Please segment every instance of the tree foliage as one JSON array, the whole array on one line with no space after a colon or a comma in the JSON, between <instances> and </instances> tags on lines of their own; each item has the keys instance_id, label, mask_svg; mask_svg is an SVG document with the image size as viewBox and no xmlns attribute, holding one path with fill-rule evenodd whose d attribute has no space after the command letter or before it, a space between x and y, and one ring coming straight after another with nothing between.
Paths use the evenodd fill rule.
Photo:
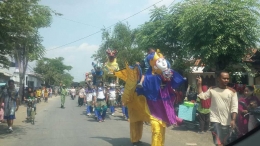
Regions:
<instances>
[{"instance_id":1,"label":"tree foliage","mask_svg":"<svg viewBox=\"0 0 260 146\"><path fill-rule=\"evenodd\" d=\"M156 49L160 49L161 51L171 63L175 60L175 63L181 62L183 58L187 58L187 54L185 51L182 46L181 41L179 38L180 30L176 27L177 23L174 18L175 18L174 15L170 14L169 10L167 7L163 6L161 7L155 7L151 11L150 21L142 25L138 28L137 39L137 43L140 48L145 49L152 47ZM176 69L178 70L182 70L183 66L182 65L178 65Z\"/></svg>"},{"instance_id":2,"label":"tree foliage","mask_svg":"<svg viewBox=\"0 0 260 146\"><path fill-rule=\"evenodd\" d=\"M3 50L3 53L0 52L4 57L1 57L0 62L3 66L8 66L7 55L14 57L17 59L21 56L28 59L28 61L34 60L44 55L44 48L41 43L42 39L39 34L38 29L50 26L51 22L51 15L52 11L49 7L40 5L38 4L39 0L8 0L0 3L0 42L2 43L1 50ZM21 54L21 50L25 49L24 54Z\"/></svg>"},{"instance_id":3,"label":"tree foliage","mask_svg":"<svg viewBox=\"0 0 260 146\"><path fill-rule=\"evenodd\" d=\"M195 58L200 58L207 66L216 67L215 70L232 69L236 63L237 64L242 63L242 59L249 53L251 53L252 49L257 47L257 43L259 43L259 7L259 2L256 0L236 1L224 0L188 0L172 7L171 14L175 17L175 21L178 22L177 28L180 30L180 39L185 50Z\"/></svg>"},{"instance_id":4,"label":"tree foliage","mask_svg":"<svg viewBox=\"0 0 260 146\"><path fill-rule=\"evenodd\" d=\"M61 82L67 86L70 86L73 81L74 78L67 72L73 68L70 66L68 66L63 63L64 59L65 58L59 57L57 58L52 58L54 59L48 58L42 58L42 59L37 61L36 68L35 66L34 71L42 76L43 76L44 79L46 84L51 85L60 85Z\"/></svg>"},{"instance_id":5,"label":"tree foliage","mask_svg":"<svg viewBox=\"0 0 260 146\"><path fill-rule=\"evenodd\" d=\"M103 29L102 38L102 44L101 44L99 49L98 50L95 54L93 54L92 58L103 63L107 62L106 50L109 48L118 50L117 61L119 65L120 68L124 67L124 61L128 61L129 64L133 64L137 61L140 61L143 57L144 55L142 51L136 45L136 37L137 31L135 30L131 30L129 25L121 23L117 23L119 24L116 24L112 32L110 31L112 30Z\"/></svg>"},{"instance_id":6,"label":"tree foliage","mask_svg":"<svg viewBox=\"0 0 260 146\"><path fill-rule=\"evenodd\" d=\"M93 55L102 62L106 62L106 56L105 51L108 47L118 49L120 53L118 54L119 64L121 68L125 60L131 60L131 63L138 60L144 56L144 50L150 47L158 48L166 57L173 64L173 68L179 71L190 71L190 66L195 65L190 61L198 59L202 59L200 63L203 63L208 70L214 70L243 71L252 72L249 66L241 60L248 54L251 54L252 49L257 49L257 45L260 37L259 10L260 3L256 0L237 1L231 0L187 0L178 3L170 8L164 6L160 7L155 7L151 11L150 20L134 30L131 30L128 25L118 23L114 28L113 33L108 30L104 30L102 36L103 43L97 53ZM140 56L130 55L134 52Z\"/></svg>"},{"instance_id":7,"label":"tree foliage","mask_svg":"<svg viewBox=\"0 0 260 146\"><path fill-rule=\"evenodd\" d=\"M8 67L10 63L9 62L8 57L14 58L18 65L19 69L20 83L19 88L20 86L20 97L23 97L23 84L28 62L38 59L44 55L44 48L41 43L42 39L38 31L41 28L50 26L52 17L51 14L53 11L49 7L40 5L38 4L39 0L8 0L0 3L0 41L2 45L0 47L0 64L5 67Z\"/></svg>"},{"instance_id":8,"label":"tree foliage","mask_svg":"<svg viewBox=\"0 0 260 146\"><path fill-rule=\"evenodd\" d=\"M255 0L239 1L225 0L185 0L185 1L178 3L170 8L164 6L160 7L156 7L151 11L150 20L139 27L137 33L137 38L136 40L138 47L144 49L150 46L161 49L166 58L173 62L174 60L174 67L178 70L189 71L189 67L192 65L191 60L201 59L201 63L205 64L207 68L217 70L224 70L224 69L232 71L235 67L236 71L246 70L250 71L249 66L242 62L242 60L247 54L251 53L251 49L256 48L259 41L259 2ZM241 67L239 70L234 64L240 65Z\"/></svg>"}]
</instances>

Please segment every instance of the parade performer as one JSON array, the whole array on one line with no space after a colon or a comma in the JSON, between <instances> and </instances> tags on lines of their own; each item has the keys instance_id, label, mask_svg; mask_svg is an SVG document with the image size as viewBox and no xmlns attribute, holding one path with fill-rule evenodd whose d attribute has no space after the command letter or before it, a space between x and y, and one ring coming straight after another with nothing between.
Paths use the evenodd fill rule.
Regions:
<instances>
[{"instance_id":1,"label":"parade performer","mask_svg":"<svg viewBox=\"0 0 260 146\"><path fill-rule=\"evenodd\" d=\"M92 85L91 81L92 82L93 75L92 77L92 72L90 73L86 73L85 76L85 83L88 85Z\"/></svg>"},{"instance_id":2,"label":"parade performer","mask_svg":"<svg viewBox=\"0 0 260 146\"><path fill-rule=\"evenodd\" d=\"M102 83L103 79L103 74L102 65L100 63L94 64L96 63L92 62L92 66L94 67L94 70L91 70L91 72L93 79L93 85L98 86L101 81Z\"/></svg>"},{"instance_id":3,"label":"parade performer","mask_svg":"<svg viewBox=\"0 0 260 146\"><path fill-rule=\"evenodd\" d=\"M97 110L97 120L100 122L104 122L105 120L106 113L107 109L107 103L106 105L107 99L107 97L105 95L105 89L103 88L103 84L101 81L99 85L97 88L95 101L95 110Z\"/></svg>"},{"instance_id":4,"label":"parade performer","mask_svg":"<svg viewBox=\"0 0 260 146\"><path fill-rule=\"evenodd\" d=\"M170 94L170 90L174 89L180 86L185 80L181 75L169 68L167 62L163 56L160 52L155 52L148 55L148 58L150 66L145 76L143 83L143 88L136 88L136 83L140 79L142 75L140 74L141 70L139 66L132 68L126 65L126 69L116 72L115 73L116 76L126 81L125 90L122 99L123 102L128 108L130 124L130 129L131 141L136 146L141 138L142 134L143 121L151 123L152 133L152 141L151 146L164 146L165 132L165 128L171 125L176 124L176 116L174 110L173 104L174 100L174 96Z\"/></svg>"},{"instance_id":5,"label":"parade performer","mask_svg":"<svg viewBox=\"0 0 260 146\"><path fill-rule=\"evenodd\" d=\"M113 81L110 80L115 80L117 84L118 82L118 78L117 78L114 76L114 72L119 70L119 67L117 61L116 56L118 52L119 51L115 50L107 49L106 52L108 59L108 61L106 62L104 66L104 72L105 70L104 74L106 79L107 77L107 80L109 83ZM116 79L114 79L115 77Z\"/></svg>"},{"instance_id":6,"label":"parade performer","mask_svg":"<svg viewBox=\"0 0 260 146\"><path fill-rule=\"evenodd\" d=\"M114 115L115 110L116 96L116 92L115 83L113 82L108 86L110 86L108 90L109 91L108 95L109 99L109 106L111 113L111 115Z\"/></svg>"},{"instance_id":7,"label":"parade performer","mask_svg":"<svg viewBox=\"0 0 260 146\"><path fill-rule=\"evenodd\" d=\"M86 99L87 107L86 112L88 116L90 116L92 111L93 111L93 105L92 107L93 102L93 98L97 97L96 96L96 93L94 92L96 92L93 88L93 86L89 86L87 92Z\"/></svg>"},{"instance_id":8,"label":"parade performer","mask_svg":"<svg viewBox=\"0 0 260 146\"><path fill-rule=\"evenodd\" d=\"M66 108L64 107L65 101L65 97L67 94L67 90L65 88L65 84L63 84L63 86L61 88L61 108Z\"/></svg>"}]
</instances>

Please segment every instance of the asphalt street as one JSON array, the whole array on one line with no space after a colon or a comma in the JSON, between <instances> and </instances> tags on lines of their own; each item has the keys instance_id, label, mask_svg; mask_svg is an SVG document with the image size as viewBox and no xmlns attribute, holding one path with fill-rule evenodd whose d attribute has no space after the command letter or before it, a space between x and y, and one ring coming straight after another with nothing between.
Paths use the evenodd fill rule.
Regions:
<instances>
[{"instance_id":1,"label":"asphalt street","mask_svg":"<svg viewBox=\"0 0 260 146\"><path fill-rule=\"evenodd\" d=\"M13 127L14 131L13 133L9 134L5 132L7 127L5 123L0 124L0 145L5 146L76 146L84 145L89 146L130 146L132 145L129 138L129 123L123 119L119 108L114 117L109 112L105 122L99 123L92 117L88 117L85 113L85 107L77 107L77 100L72 100L68 97L66 98L65 109L60 109L60 97L54 97L49 99L48 103L43 102L37 105L37 109L38 111L36 116L35 125L25 122L26 112L26 107L22 105L16 115L16 120ZM194 145L211 146L212 144L210 135L208 133L200 135L192 131L186 131L178 129L174 130L171 127L167 129L165 146L177 146ZM142 142L143 142L142 146L150 146L151 136L150 126L145 125L144 128Z\"/></svg>"}]
</instances>

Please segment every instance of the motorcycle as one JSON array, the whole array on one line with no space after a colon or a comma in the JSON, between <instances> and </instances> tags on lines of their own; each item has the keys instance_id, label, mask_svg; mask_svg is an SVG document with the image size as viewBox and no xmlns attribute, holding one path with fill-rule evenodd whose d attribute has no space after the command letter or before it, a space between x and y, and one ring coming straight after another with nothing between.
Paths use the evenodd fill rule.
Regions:
<instances>
[{"instance_id":1,"label":"motorcycle","mask_svg":"<svg viewBox=\"0 0 260 146\"><path fill-rule=\"evenodd\" d=\"M255 118L259 125L260 123L260 106L259 106L255 108L250 108L248 109L248 107L245 102L241 101L238 103L240 104L245 108L249 110L248 111L248 113L244 115L244 117L248 115L254 115Z\"/></svg>"},{"instance_id":2,"label":"motorcycle","mask_svg":"<svg viewBox=\"0 0 260 146\"><path fill-rule=\"evenodd\" d=\"M41 97L39 97L41 96L37 97L37 103L40 103L41 101Z\"/></svg>"},{"instance_id":3,"label":"motorcycle","mask_svg":"<svg viewBox=\"0 0 260 146\"><path fill-rule=\"evenodd\" d=\"M33 99L27 99L27 105L28 103L27 111L28 115L27 122L32 122L30 123L34 125L35 119L35 108L34 107L35 101L34 97Z\"/></svg>"}]
</instances>

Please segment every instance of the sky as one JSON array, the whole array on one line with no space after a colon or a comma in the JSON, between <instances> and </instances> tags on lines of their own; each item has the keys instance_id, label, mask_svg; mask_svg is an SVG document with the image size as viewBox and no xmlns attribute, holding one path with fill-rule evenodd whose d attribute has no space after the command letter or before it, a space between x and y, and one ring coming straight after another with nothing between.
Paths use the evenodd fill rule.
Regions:
<instances>
[{"instance_id":1,"label":"sky","mask_svg":"<svg viewBox=\"0 0 260 146\"><path fill-rule=\"evenodd\" d=\"M94 60L90 57L98 50L99 46L102 42L101 33L95 33L102 29L110 26L138 12L142 11L142 12L122 22L128 23L132 29L137 27L143 24L147 21L149 21L149 11L152 7L146 10L146 8L156 3L157 7L164 5L168 6L171 4L175 4L181 0L118 0L41 0L40 4L48 6L55 11L62 14L62 16L53 16L51 27L39 29L40 33L43 38L43 42L42 43L46 50L45 57L50 58L61 57L65 58L64 64L74 67L68 72L74 77L74 81L78 82L84 80L84 75L92 69L91 62ZM31 68L35 67L35 62L31 62L29 67ZM94 33L97 34L90 35Z\"/></svg>"}]
</instances>

